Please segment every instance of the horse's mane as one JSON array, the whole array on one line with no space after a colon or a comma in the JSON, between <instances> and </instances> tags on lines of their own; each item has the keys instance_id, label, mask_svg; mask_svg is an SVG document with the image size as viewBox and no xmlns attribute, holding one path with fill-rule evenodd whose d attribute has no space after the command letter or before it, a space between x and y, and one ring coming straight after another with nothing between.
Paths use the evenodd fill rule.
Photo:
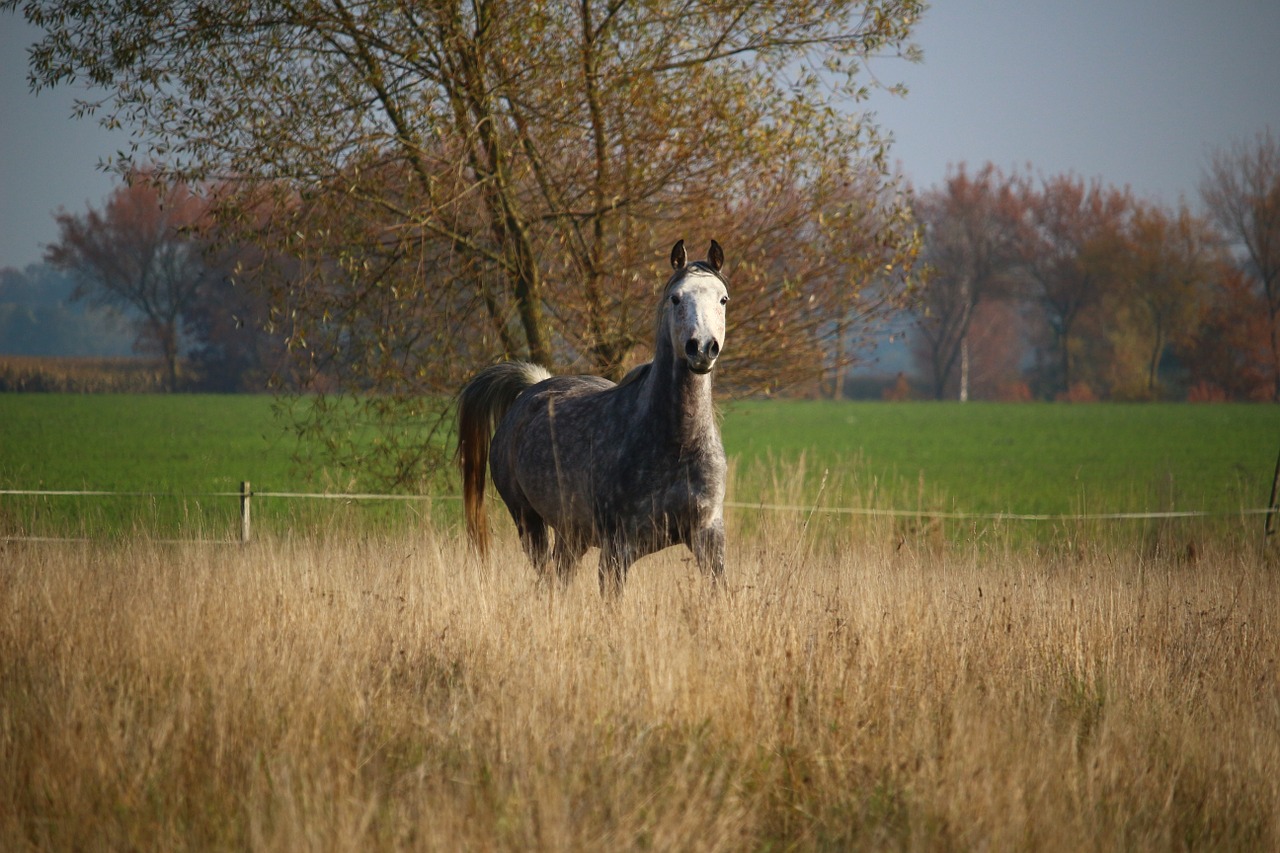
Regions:
<instances>
[{"instance_id":1,"label":"horse's mane","mask_svg":"<svg viewBox=\"0 0 1280 853\"><path fill-rule=\"evenodd\" d=\"M652 366L652 362L647 362L637 366L629 371L618 384L617 387L622 387L641 380L648 374Z\"/></svg>"}]
</instances>

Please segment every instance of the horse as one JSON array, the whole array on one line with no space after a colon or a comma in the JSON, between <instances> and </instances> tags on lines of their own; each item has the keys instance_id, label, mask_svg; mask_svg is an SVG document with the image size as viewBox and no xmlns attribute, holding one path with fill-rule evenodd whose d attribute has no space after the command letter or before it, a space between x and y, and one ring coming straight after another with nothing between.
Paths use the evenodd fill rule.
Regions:
<instances>
[{"instance_id":1,"label":"horse","mask_svg":"<svg viewBox=\"0 0 1280 853\"><path fill-rule=\"evenodd\" d=\"M464 513L470 541L483 557L488 539L484 502L486 458L493 482L514 521L522 546L542 580L553 560L560 586L567 585L581 557L590 546L600 548L598 571L601 595L621 593L629 567L639 558L679 543L690 548L702 573L717 586L723 579L725 542L723 514L727 465L713 404L712 373L724 343L728 295L723 249L712 239L707 260L688 262L683 239L670 252L671 273L658 307L653 360L630 371L619 384L590 375L553 376L541 366L519 361L501 362L479 371L459 392L457 409L458 457L462 474ZM550 546L548 528L555 531L554 550Z\"/></svg>"}]
</instances>

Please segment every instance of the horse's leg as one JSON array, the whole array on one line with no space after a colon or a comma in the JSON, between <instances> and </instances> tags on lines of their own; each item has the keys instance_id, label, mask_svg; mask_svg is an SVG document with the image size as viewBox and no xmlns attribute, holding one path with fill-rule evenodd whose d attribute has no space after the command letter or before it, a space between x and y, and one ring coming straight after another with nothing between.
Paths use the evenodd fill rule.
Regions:
<instances>
[{"instance_id":1,"label":"horse's leg","mask_svg":"<svg viewBox=\"0 0 1280 853\"><path fill-rule=\"evenodd\" d=\"M545 576L551 552L547 523L539 516L531 511L526 511L517 517L517 526L523 548L531 561L540 579Z\"/></svg>"},{"instance_id":2,"label":"horse's leg","mask_svg":"<svg viewBox=\"0 0 1280 853\"><path fill-rule=\"evenodd\" d=\"M572 578L574 571L586 548L580 537L558 530L553 551L557 577L561 588L567 587Z\"/></svg>"},{"instance_id":3,"label":"horse's leg","mask_svg":"<svg viewBox=\"0 0 1280 853\"><path fill-rule=\"evenodd\" d=\"M725 542L723 520L718 518L712 525L695 531L692 537L691 548L698 564L703 573L709 576L713 585L718 585L723 579Z\"/></svg>"}]
</instances>

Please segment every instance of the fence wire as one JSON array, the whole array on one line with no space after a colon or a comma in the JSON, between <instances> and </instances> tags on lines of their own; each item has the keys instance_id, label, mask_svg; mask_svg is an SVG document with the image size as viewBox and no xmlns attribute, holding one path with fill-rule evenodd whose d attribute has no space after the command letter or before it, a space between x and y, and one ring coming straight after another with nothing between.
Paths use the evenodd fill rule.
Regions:
<instances>
[{"instance_id":1,"label":"fence wire","mask_svg":"<svg viewBox=\"0 0 1280 853\"><path fill-rule=\"evenodd\" d=\"M1232 510L1184 510L1084 513L1040 513L952 511L923 509L904 509L786 504L760 502L724 501L724 507L747 510L885 517L926 517L951 520L1022 521L1082 521L1145 520L1275 515L1280 513L1280 508L1243 508ZM0 495L23 496L122 497L184 499L219 498L237 498L362 501L395 501L418 502L461 501L461 495L421 495L365 493L321 493L265 491L173 492L86 490L30 490L0 489Z\"/></svg>"}]
</instances>

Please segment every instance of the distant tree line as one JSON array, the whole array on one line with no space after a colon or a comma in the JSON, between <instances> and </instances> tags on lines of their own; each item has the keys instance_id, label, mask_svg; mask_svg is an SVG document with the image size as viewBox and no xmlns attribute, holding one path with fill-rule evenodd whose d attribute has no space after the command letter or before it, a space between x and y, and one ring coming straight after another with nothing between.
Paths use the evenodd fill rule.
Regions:
<instances>
[{"instance_id":1,"label":"distant tree line","mask_svg":"<svg viewBox=\"0 0 1280 853\"><path fill-rule=\"evenodd\" d=\"M268 389L284 358L284 346L264 330L266 295L261 288L237 279L237 271L257 256L253 246L229 240L213 218L210 198L180 183L164 183L148 172L137 172L117 187L100 208L90 206L84 213L57 212L59 238L46 248L46 263L10 277L17 281L37 276L28 287L43 283L47 293L57 292L89 306L88 316L112 318L117 329L127 329L135 353L156 358L162 369L164 390L255 391ZM50 354L73 355L81 351L70 345ZM46 330L66 334L59 324L49 323ZM62 286L48 290L50 280ZM24 351L5 345L12 354ZM84 354L115 354L98 350Z\"/></svg>"},{"instance_id":2,"label":"distant tree line","mask_svg":"<svg viewBox=\"0 0 1280 853\"><path fill-rule=\"evenodd\" d=\"M921 233L921 278L911 289L912 347L919 378L935 399L1276 400L1280 383L1279 288L1276 255L1280 248L1280 151L1269 131L1247 143L1216 153L1200 187L1205 215L1136 198L1131 192L1071 175L1034 178L986 165L972 172L963 164L913 200ZM484 360L485 329L462 334L449 304L405 302L376 274L364 289L336 288L349 320L307 335L296 320L326 305L335 318L344 315L324 287L282 300L304 260L268 254L238 226L229 232L215 214L217 188L199 193L141 171L116 190L100 210L57 215L61 238L47 250L48 264L0 275L0 328L10 352L118 352L123 317L135 328L134 349L160 358L169 388L243 392L278 387L332 388L353 371L367 377L363 389L377 390L375 366L352 368L396 326L407 336L449 337L469 363ZM859 318L839 312L812 282L794 282L817 320L809 338L777 328L769 340L803 354L839 378L856 355L842 326ZM850 243L871 251L859 274L871 278L884 257L869 238L885 226L874 205L863 205L866 219L841 221ZM890 253L899 253L911 230L891 234ZM76 298L90 302L93 312L75 311L69 303ZM905 379L891 390L894 397L906 396ZM825 392L841 396L838 378Z\"/></svg>"},{"instance_id":3,"label":"distant tree line","mask_svg":"<svg viewBox=\"0 0 1280 853\"><path fill-rule=\"evenodd\" d=\"M95 309L75 299L76 281L71 275L46 263L38 263L22 268L0 268L0 354L19 356L128 356L131 352L134 337L125 319L114 312Z\"/></svg>"},{"instance_id":4,"label":"distant tree line","mask_svg":"<svg viewBox=\"0 0 1280 853\"><path fill-rule=\"evenodd\" d=\"M887 166L888 143L862 105L875 78L865 68L876 56L917 56L911 38L924 5L911 0L532 5L495 0L410 4L153 2L105 7L80 0L0 1L43 31L29 53L32 86L88 82L104 95L82 109L133 134L118 166L133 180L100 211L65 216L48 260L81 276L82 294L104 307L134 306L140 347L164 361L169 386L261 387L269 381L336 397L307 425L339 444L371 423L385 425L380 465L397 477L417 469L425 398L439 399L476 365L513 356L618 378L646 356L663 259L674 237L724 243L735 291L721 386L747 393L819 385L831 394L876 329L906 306L915 311L917 358L934 396L1143 399L1178 397L1275 399L1280 388L1280 282L1274 258L1275 144L1269 132L1216 158L1201 190L1205 214L1148 202L1099 181L960 169L913 201Z\"/></svg>"},{"instance_id":5,"label":"distant tree line","mask_svg":"<svg viewBox=\"0 0 1280 853\"><path fill-rule=\"evenodd\" d=\"M470 300L460 303L444 278L453 274L439 266L397 256L380 268L366 260L357 272L343 272L353 248L335 237L331 258L316 261L254 237L280 227L280 208L268 204L245 220L226 221L219 184L194 188L152 169L130 172L101 205L57 213L58 239L46 248L45 263L30 272L57 278L69 303L87 303L90 315L113 319L119 329L131 329L133 352L158 359L167 390L238 392L288 389L309 392L449 392L461 374L499 355L528 357L524 351L492 351L498 339ZM838 376L858 358L857 344L883 318L909 300L916 230L895 188L870 175L839 187L810 221L792 201L781 197L759 215L785 220L780 236L804 242L790 250L808 255L809 278L788 271L782 257L736 258L736 310L737 389L785 390L799 379ZM628 364L647 354L655 291L670 271L657 262L631 301L619 300L619 309L630 316L635 351ZM551 349L558 365L598 370L574 342L557 336ZM771 283L737 289L737 281L764 277ZM306 217L306 200L298 198L289 215ZM581 306L566 296L557 313ZM341 226L360 228L358 214ZM448 253L447 245L430 245L433 251ZM307 268L318 261L325 269L319 273ZM440 348L438 358L420 351Z\"/></svg>"},{"instance_id":6,"label":"distant tree line","mask_svg":"<svg viewBox=\"0 0 1280 853\"><path fill-rule=\"evenodd\" d=\"M916 199L915 211L923 231L922 257L926 280L914 309L913 358L931 396L940 399L1280 400L1280 146L1269 130L1215 153L1199 187L1204 214L1195 214L1185 202L1172 207L1137 198L1130 191L1069 175L1042 177L1003 172L989 164L974 171L962 164Z\"/></svg>"}]
</instances>

